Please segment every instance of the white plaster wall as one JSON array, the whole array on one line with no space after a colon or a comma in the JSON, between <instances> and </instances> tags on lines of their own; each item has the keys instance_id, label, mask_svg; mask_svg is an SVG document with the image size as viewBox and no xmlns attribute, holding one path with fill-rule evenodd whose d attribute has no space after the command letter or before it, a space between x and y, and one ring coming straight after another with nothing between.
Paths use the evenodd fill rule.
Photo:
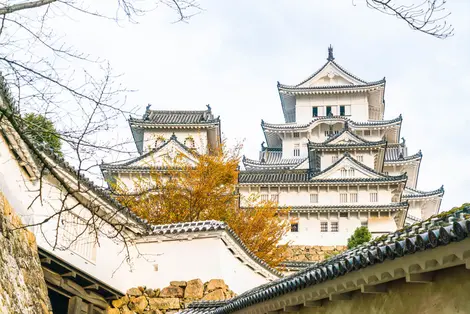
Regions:
<instances>
[{"instance_id":1,"label":"white plaster wall","mask_svg":"<svg viewBox=\"0 0 470 314\"><path fill-rule=\"evenodd\" d=\"M296 122L300 124L309 122L313 119L312 114L312 107L319 107L319 116L326 116L326 106L333 106L333 115L339 115L339 105L351 105L351 112L345 114L355 121L367 121L369 116L368 107L368 102L366 94L360 93L355 94L319 95L305 95L297 96L296 101Z\"/></svg>"},{"instance_id":2,"label":"white plaster wall","mask_svg":"<svg viewBox=\"0 0 470 314\"><path fill-rule=\"evenodd\" d=\"M345 217L339 217L339 213L331 213L329 217L326 213L316 214L318 213L311 213L309 218L306 213L302 213L298 219L299 228L299 232L289 232L283 240L284 242L291 241L296 245L320 245L325 246L346 245L348 238L352 235L356 228L361 227L361 221L368 221L368 228L375 236L384 231L391 232L397 229L395 222L392 217L388 217L388 215L383 213L386 217L368 217L366 213L351 213L349 218ZM328 222L328 232L321 232L320 225L321 222ZM331 222L338 222L339 232L331 232ZM292 213L290 217L297 217L297 213Z\"/></svg>"},{"instance_id":3,"label":"white plaster wall","mask_svg":"<svg viewBox=\"0 0 470 314\"><path fill-rule=\"evenodd\" d=\"M246 187L239 187L239 193L241 194L242 204L247 205L242 201L247 198L252 194L269 195L269 199L271 199L271 195L279 194L279 204L285 206L332 205L351 205L358 204L369 205L390 204L392 201L392 188L388 189L386 186L368 190L364 187L356 188L350 188L349 191L344 187L340 187L339 190L335 187L331 187L329 190L325 187L316 187L312 186L309 191L307 187L293 187L289 189L284 187L277 189L279 188L252 188L251 191ZM340 193L347 193L349 202L351 192L359 194L357 203L340 203ZM378 192L378 197L377 202L370 202L370 192ZM310 194L318 194L318 203L310 203Z\"/></svg>"},{"instance_id":4,"label":"white plaster wall","mask_svg":"<svg viewBox=\"0 0 470 314\"><path fill-rule=\"evenodd\" d=\"M137 244L138 250L143 256L140 258L136 259L136 269L140 270L135 273L133 279L137 285L145 285L149 287L164 287L168 285L170 281L177 280L188 280L199 278L204 282L216 278L222 278L229 286L233 291L239 294L251 288L267 282L268 280L255 272L235 257L228 249L221 239L217 238L197 238L190 240L185 239L177 240L168 240L161 242L156 241L147 243L141 243ZM153 265L158 265L158 270L156 271ZM147 263L149 259L153 263Z\"/></svg>"},{"instance_id":5,"label":"white plaster wall","mask_svg":"<svg viewBox=\"0 0 470 314\"><path fill-rule=\"evenodd\" d=\"M170 139L173 134L173 132L179 141L184 144L185 139L190 136L194 139L194 143L198 152L201 154L205 154L207 152L207 148L208 138L206 129L170 129L172 130L165 129L160 130L144 130L144 140L143 151L145 152L150 149L155 148L156 141L158 137L162 137L166 140Z\"/></svg>"}]
</instances>

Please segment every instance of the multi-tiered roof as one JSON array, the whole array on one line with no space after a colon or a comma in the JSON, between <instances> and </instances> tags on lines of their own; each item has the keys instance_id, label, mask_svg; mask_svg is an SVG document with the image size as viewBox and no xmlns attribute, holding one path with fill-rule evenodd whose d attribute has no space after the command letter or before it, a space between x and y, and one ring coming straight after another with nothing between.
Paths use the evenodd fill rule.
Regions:
<instances>
[{"instance_id":1,"label":"multi-tiered roof","mask_svg":"<svg viewBox=\"0 0 470 314\"><path fill-rule=\"evenodd\" d=\"M432 192L418 191L416 187L422 155L421 150L409 156L404 138L400 138L402 116L384 121L385 100L384 102L385 78L370 83L352 74L336 63L331 46L329 46L327 61L320 69L301 82L295 85L277 84L284 116L285 123L275 124L261 121L261 126L265 137L258 160L243 157L243 163L246 170L240 174L239 181L240 186L320 186L324 185L385 184L395 183L400 186L398 199L392 205L407 206L406 202L434 198L433 213L438 210L444 191L442 187ZM336 95L345 99L344 94L361 96L367 106L363 111L354 114L330 110L330 113L316 111L312 119L307 118L305 108L316 105L315 100L323 98L331 100ZM363 173L368 173L367 177L347 178L328 177L327 173L337 170L346 163L352 164ZM285 140L292 142L297 139L305 147L307 153L286 154ZM338 155L337 160L323 170L318 161L325 153ZM375 155L374 165L369 167L354 158L357 154L367 153Z\"/></svg>"}]
</instances>

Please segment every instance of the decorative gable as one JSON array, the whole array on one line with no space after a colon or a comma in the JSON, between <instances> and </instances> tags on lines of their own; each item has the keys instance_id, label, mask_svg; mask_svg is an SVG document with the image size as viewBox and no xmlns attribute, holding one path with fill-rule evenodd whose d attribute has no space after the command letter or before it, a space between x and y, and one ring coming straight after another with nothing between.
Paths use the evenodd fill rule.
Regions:
<instances>
[{"instance_id":1,"label":"decorative gable","mask_svg":"<svg viewBox=\"0 0 470 314\"><path fill-rule=\"evenodd\" d=\"M325 141L329 144L339 144L343 145L350 144L362 144L367 143L366 141L360 138L352 133L348 130L341 133L336 137L332 138L330 141Z\"/></svg>"},{"instance_id":2,"label":"decorative gable","mask_svg":"<svg viewBox=\"0 0 470 314\"><path fill-rule=\"evenodd\" d=\"M327 168L317 175L312 178L313 180L320 179L375 179L384 178L385 176L367 167L356 161L351 157L347 154L337 162L331 166Z\"/></svg>"},{"instance_id":3,"label":"decorative gable","mask_svg":"<svg viewBox=\"0 0 470 314\"><path fill-rule=\"evenodd\" d=\"M354 77L345 71L340 67L333 61L329 61L329 62L325 64L323 68L303 82L296 86L302 88L321 86L329 86L352 85L364 85L365 82L358 79Z\"/></svg>"}]
</instances>

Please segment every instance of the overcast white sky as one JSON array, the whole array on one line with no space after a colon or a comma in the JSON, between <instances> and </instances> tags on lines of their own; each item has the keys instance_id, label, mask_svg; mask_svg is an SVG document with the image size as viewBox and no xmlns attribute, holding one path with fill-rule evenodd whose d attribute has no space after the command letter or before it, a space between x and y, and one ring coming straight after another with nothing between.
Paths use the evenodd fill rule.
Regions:
<instances>
[{"instance_id":1,"label":"overcast white sky","mask_svg":"<svg viewBox=\"0 0 470 314\"><path fill-rule=\"evenodd\" d=\"M412 30L401 21L366 8L362 0L340 0L330 1L302 1L242 0L232 1L210 0L201 2L204 11L186 23L171 23L176 19L175 13L162 7L137 19L138 24L124 23L120 25L79 15L61 26L67 34L67 40L82 50L108 59L116 71L123 74L122 80L127 87L136 91L128 96L128 104L141 106L141 114L149 102L153 109L205 109L205 104L211 104L214 113L221 116L223 133L229 139L245 139L244 154L256 159L263 136L260 125L260 120L277 123L283 123L282 112L276 86L277 81L287 84L298 83L325 63L328 45L332 43L337 62L361 78L372 81L386 77L386 120L403 114L402 136L406 138L410 155L421 149L424 154L417 188L424 190L436 189L443 183L446 190L442 210L470 200L470 103L470 2L466 0L448 0L448 9L453 13L449 19L455 28L455 36L444 41ZM124 119L113 136L130 137L128 125Z\"/></svg>"}]
</instances>

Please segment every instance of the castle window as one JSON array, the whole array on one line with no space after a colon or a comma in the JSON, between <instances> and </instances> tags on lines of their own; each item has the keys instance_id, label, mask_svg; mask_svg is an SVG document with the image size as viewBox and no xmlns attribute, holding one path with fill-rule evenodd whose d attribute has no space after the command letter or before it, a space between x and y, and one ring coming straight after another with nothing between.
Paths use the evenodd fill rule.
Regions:
<instances>
[{"instance_id":1,"label":"castle window","mask_svg":"<svg viewBox=\"0 0 470 314\"><path fill-rule=\"evenodd\" d=\"M269 198L268 194L262 194L261 197L261 201L268 201L269 199Z\"/></svg>"},{"instance_id":2,"label":"castle window","mask_svg":"<svg viewBox=\"0 0 470 314\"><path fill-rule=\"evenodd\" d=\"M341 177L347 177L348 171L345 169L341 169Z\"/></svg>"},{"instance_id":3,"label":"castle window","mask_svg":"<svg viewBox=\"0 0 470 314\"><path fill-rule=\"evenodd\" d=\"M320 232L328 232L328 222L321 222L320 225Z\"/></svg>"},{"instance_id":4,"label":"castle window","mask_svg":"<svg viewBox=\"0 0 470 314\"><path fill-rule=\"evenodd\" d=\"M340 106L340 116L344 116L346 115L345 111L346 112L345 108L347 107L345 106Z\"/></svg>"},{"instance_id":5,"label":"castle window","mask_svg":"<svg viewBox=\"0 0 470 314\"><path fill-rule=\"evenodd\" d=\"M312 116L314 117L318 117L318 107L312 107Z\"/></svg>"},{"instance_id":6,"label":"castle window","mask_svg":"<svg viewBox=\"0 0 470 314\"><path fill-rule=\"evenodd\" d=\"M370 136L371 135L371 131L369 130L365 130L364 133L365 136Z\"/></svg>"},{"instance_id":7,"label":"castle window","mask_svg":"<svg viewBox=\"0 0 470 314\"><path fill-rule=\"evenodd\" d=\"M332 108L331 106L327 106L326 109L326 114L327 116L332 115L333 115Z\"/></svg>"},{"instance_id":8,"label":"castle window","mask_svg":"<svg viewBox=\"0 0 470 314\"><path fill-rule=\"evenodd\" d=\"M357 159L359 162L363 162L363 155L357 155Z\"/></svg>"},{"instance_id":9,"label":"castle window","mask_svg":"<svg viewBox=\"0 0 470 314\"><path fill-rule=\"evenodd\" d=\"M318 194L310 194L310 203L318 203Z\"/></svg>"},{"instance_id":10,"label":"castle window","mask_svg":"<svg viewBox=\"0 0 470 314\"><path fill-rule=\"evenodd\" d=\"M339 232L339 223L337 222L331 222L331 232Z\"/></svg>"},{"instance_id":11,"label":"castle window","mask_svg":"<svg viewBox=\"0 0 470 314\"><path fill-rule=\"evenodd\" d=\"M373 192L371 193L370 194L370 202L377 202L378 200L378 194L377 192Z\"/></svg>"},{"instance_id":12,"label":"castle window","mask_svg":"<svg viewBox=\"0 0 470 314\"><path fill-rule=\"evenodd\" d=\"M271 197L271 201L272 201L276 203L280 202L279 201L279 195L277 194L272 194Z\"/></svg>"},{"instance_id":13,"label":"castle window","mask_svg":"<svg viewBox=\"0 0 470 314\"><path fill-rule=\"evenodd\" d=\"M347 203L348 199L348 197L347 193L340 193L340 203Z\"/></svg>"},{"instance_id":14,"label":"castle window","mask_svg":"<svg viewBox=\"0 0 470 314\"><path fill-rule=\"evenodd\" d=\"M355 173L355 170L351 168L351 169L348 170L348 176L350 177L354 177Z\"/></svg>"},{"instance_id":15,"label":"castle window","mask_svg":"<svg viewBox=\"0 0 470 314\"><path fill-rule=\"evenodd\" d=\"M294 132L293 135L294 138L299 138L299 132Z\"/></svg>"},{"instance_id":16,"label":"castle window","mask_svg":"<svg viewBox=\"0 0 470 314\"><path fill-rule=\"evenodd\" d=\"M332 163L334 163L338 161L338 156L337 155L333 155L332 158Z\"/></svg>"},{"instance_id":17,"label":"castle window","mask_svg":"<svg viewBox=\"0 0 470 314\"><path fill-rule=\"evenodd\" d=\"M292 223L291 226L291 232L298 232L299 230L299 228L298 223Z\"/></svg>"},{"instance_id":18,"label":"castle window","mask_svg":"<svg viewBox=\"0 0 470 314\"><path fill-rule=\"evenodd\" d=\"M296 157L300 156L300 146L299 144L295 144L294 147L294 156Z\"/></svg>"},{"instance_id":19,"label":"castle window","mask_svg":"<svg viewBox=\"0 0 470 314\"><path fill-rule=\"evenodd\" d=\"M357 203L358 199L358 194L356 193L350 193L350 202L353 203Z\"/></svg>"}]
</instances>

